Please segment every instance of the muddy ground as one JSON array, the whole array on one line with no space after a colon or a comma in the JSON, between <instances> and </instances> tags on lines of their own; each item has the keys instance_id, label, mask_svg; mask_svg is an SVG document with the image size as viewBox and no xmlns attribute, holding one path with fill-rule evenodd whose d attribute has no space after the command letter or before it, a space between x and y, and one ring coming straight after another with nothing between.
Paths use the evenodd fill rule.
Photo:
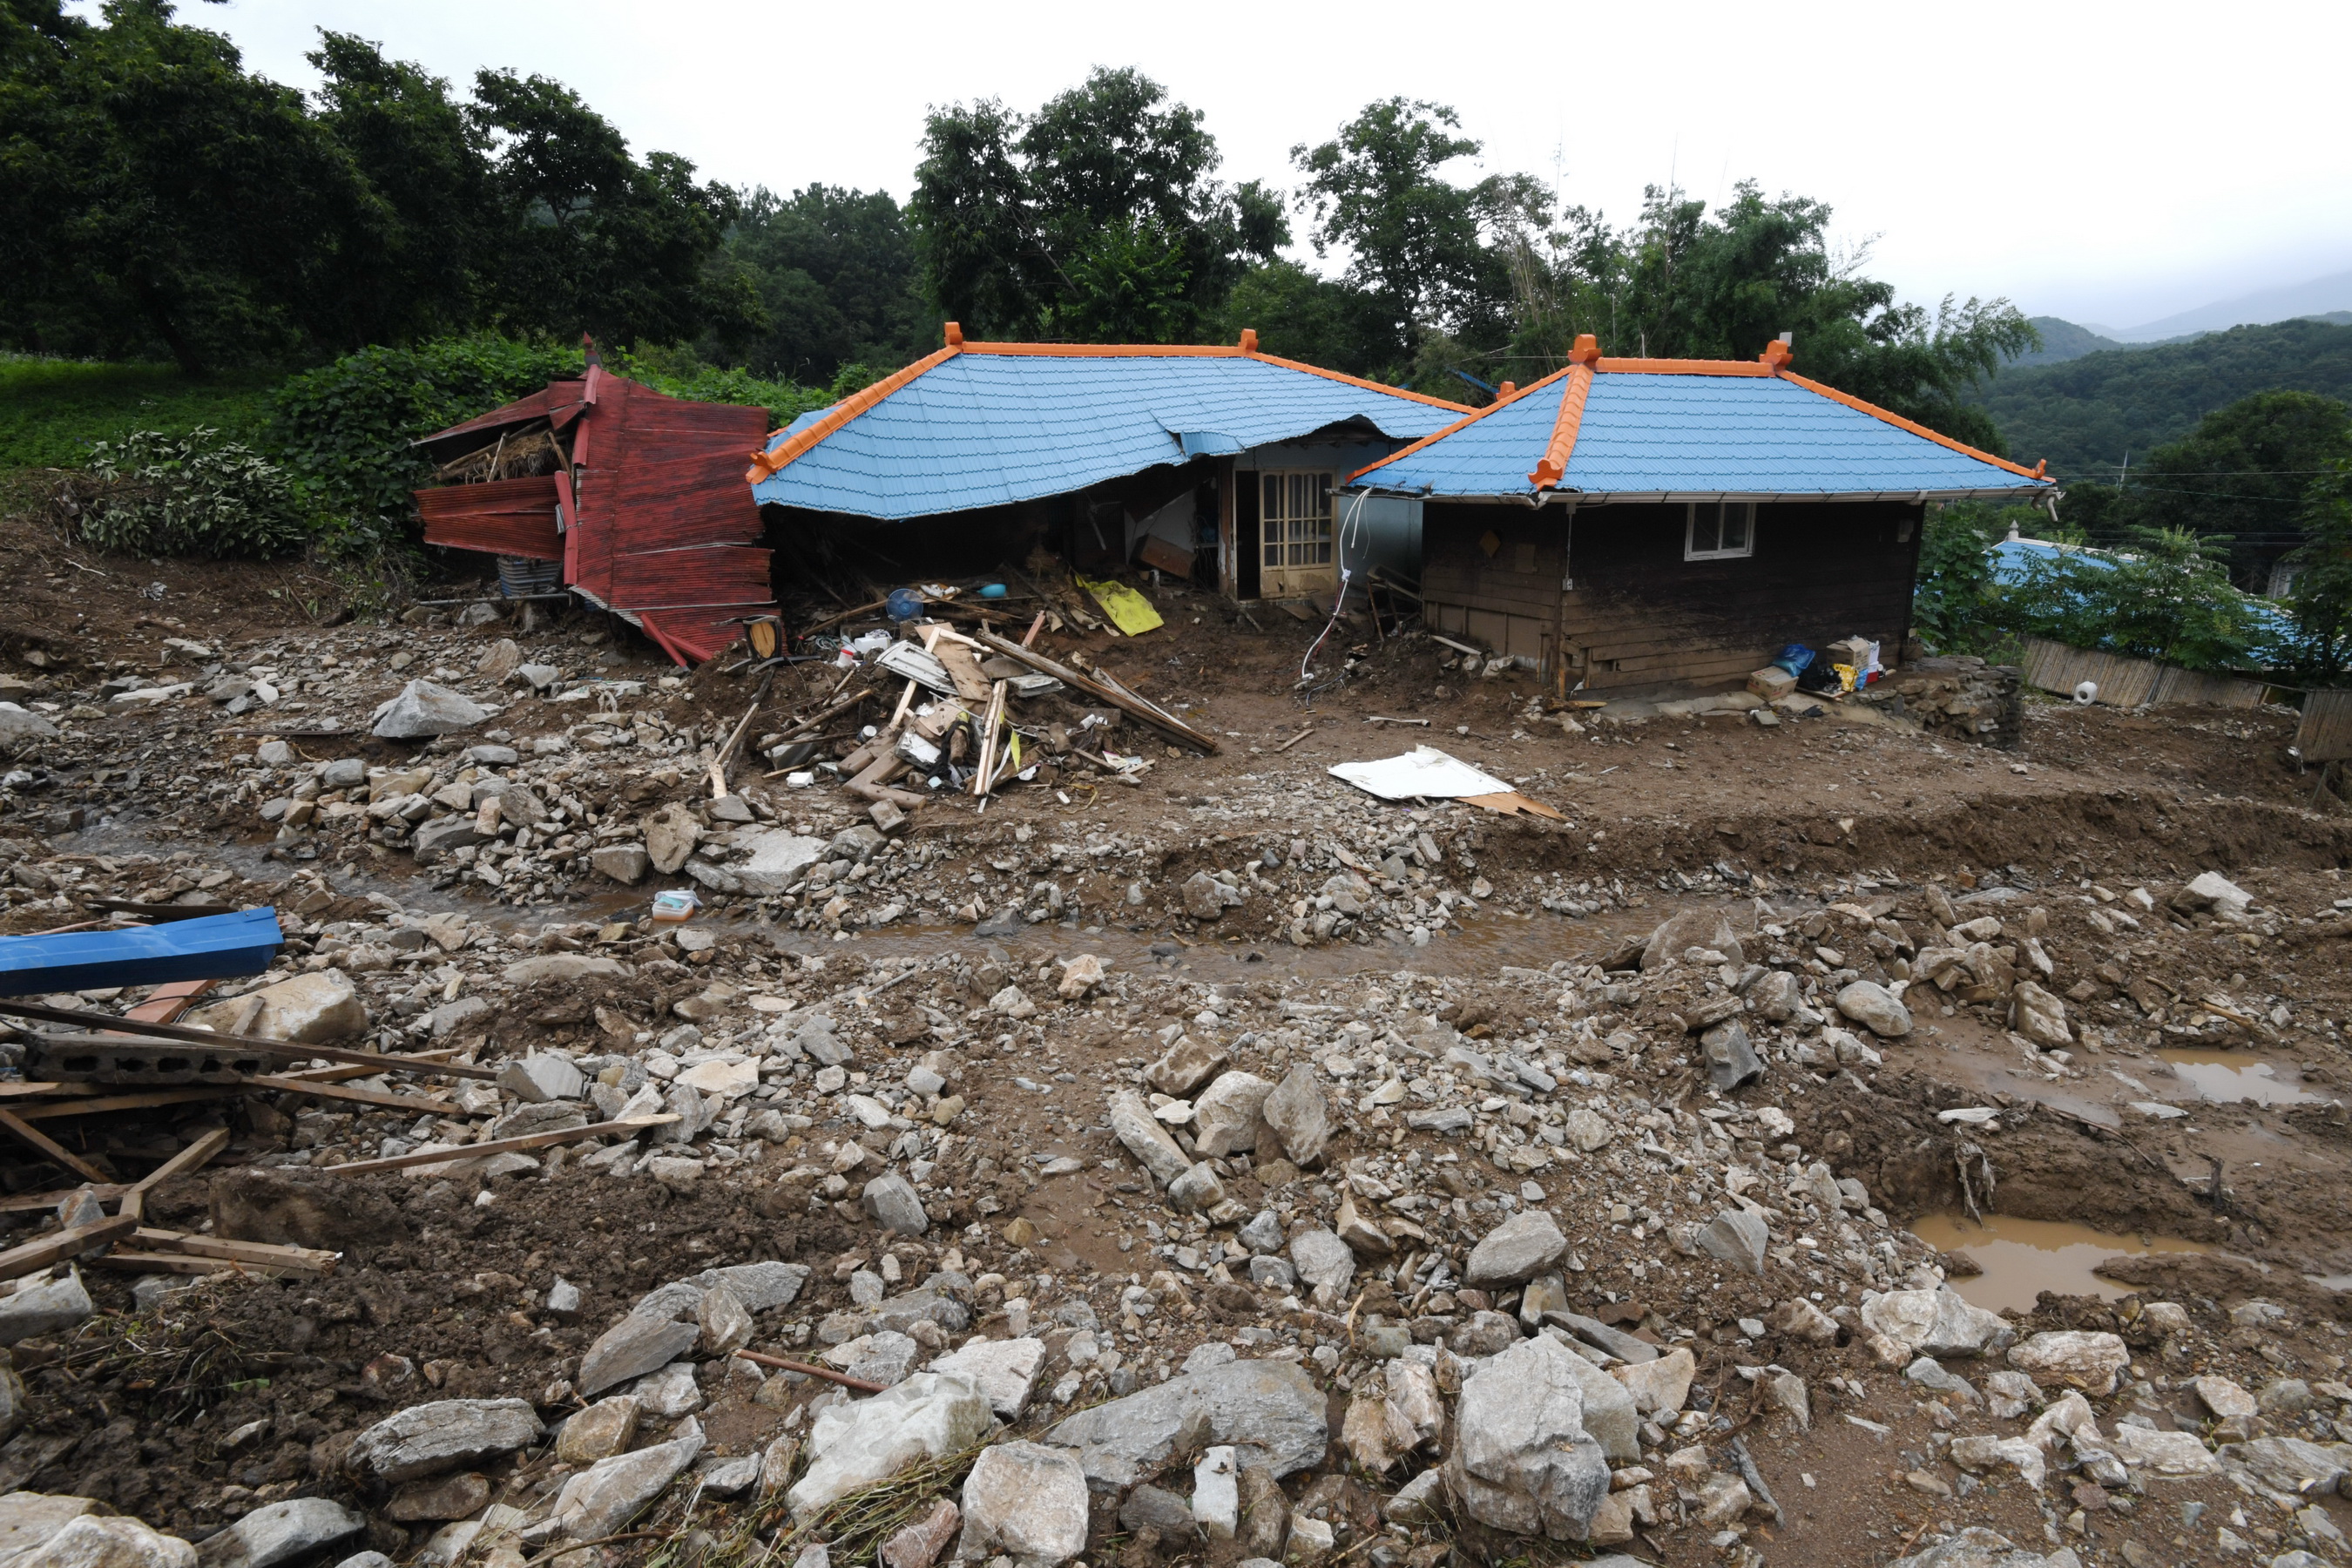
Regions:
<instances>
[{"instance_id":1,"label":"muddy ground","mask_svg":"<svg viewBox=\"0 0 2352 1568\"><path fill-rule=\"evenodd\" d=\"M488 625L343 623L296 572L113 561L24 531L1 561L28 590L0 639L0 673L67 731L14 763L40 775L0 813L6 932L65 924L79 893L274 901L303 912L293 961L351 951L350 923L453 910L509 950L609 952L635 968L628 984L520 991L448 1042L489 1064L541 1050L643 1049L711 984L844 1014L878 1084L937 1041L962 1100L924 1238L894 1240L812 1176L849 1123L824 1119L755 1159L714 1161L690 1191L549 1166L490 1178L350 1177L297 1239L345 1253L327 1278L220 1277L141 1311L125 1272L89 1271L102 1314L79 1332L17 1348L35 1420L0 1452L0 1487L86 1494L194 1540L277 1498L354 1493L339 1456L370 1421L423 1397L520 1395L560 1415L585 1346L646 1291L708 1268L773 1258L813 1266L807 1293L753 1342L808 1355L863 1265L977 1278L971 1329L1001 1338L1014 1293L1118 1323L1134 1284L1173 1299L1119 1342L1146 1380L1210 1339L1328 1348L1335 1437L1350 1387L1378 1375L1355 1358L1349 1305L1444 1342L1484 1300L1427 1271L1526 1202L1555 1213L1582 1268L1568 1277L1576 1309L1697 1354L1696 1426L1665 1426L1642 1462L1664 1499L1667 1454L1743 1436L1783 1516L1753 1508L1728 1540L1669 1505L1622 1548L1655 1563L1881 1563L1964 1523L2100 1563L2220 1563L2301 1544L2339 1561L2342 1548L2227 1479L2152 1480L2136 1496L1966 1477L1938 1460L1937 1435L1987 1420L1870 1357L1848 1312L1831 1343L1743 1328L1791 1299L1946 1272L1965 1295L1973 1262L1905 1237L1906 1221L1969 1208L2206 1247L2112 1264L2104 1297L2046 1295L2017 1326L2120 1331L2137 1364L2102 1416L2202 1428L2190 1373L2343 1389L2352 1244L2347 1212L2351 816L2287 755L2291 713L2031 705L2021 748L2000 752L1838 715L1780 725L1661 714L1652 700L1562 710L1523 673L1465 674L1440 645L1344 626L1305 679L1299 664L1321 627L1159 590L1167 629L1133 640L1063 631L1041 645L1097 664L1218 737L1220 756L1175 755L1126 724L1113 737L1152 767L1132 786L1066 754L987 806L943 797L919 810L854 901L712 897L699 949L635 921L665 876L624 888L557 854L497 889L353 834L285 835L259 814L279 784L246 775L257 744L292 736L304 763L446 763L450 747L368 739L364 711L428 668L465 674L499 637L571 673L647 683L637 751L562 754L549 764L607 824L708 799L697 762L750 699L724 659L672 686L646 646L600 616ZM1344 1123L1320 1171L1230 1169L1228 1194L1304 1223L1365 1182L1434 1198L1396 1212L1427 1236L1362 1269L1368 1300L1301 1302L1188 1263L1233 1233L1170 1213L1101 1121L1101 1100L1204 1014L1255 1071L1316 1063ZM1715 1095L1680 1021L1705 985L1625 972L1626 942L1688 911L1719 912L1753 962L1787 970L1867 1052L1842 1057L1804 1028L1759 1029L1763 1080ZM290 1100L181 1108L76 1126L70 1146L132 1175L224 1116L236 1141L213 1169L158 1191L149 1222L196 1230L294 1152L325 1163L370 1155L409 1118L310 1119ZM1467 1047L1559 1064L1561 1099L1597 1093L1622 1136L1580 1155L1446 1080L1388 1110L1367 1093L1423 1018ZM1863 1184L1882 1227L1771 1195L1774 1255L1752 1278L1665 1245L1725 1201L1692 1148L1780 1180L1816 1159ZM1561 818L1375 802L1323 770L1426 742L1497 774ZM126 713L100 686L127 674L176 679L166 636L265 653L303 701L230 715L200 695ZM1949 926L1990 917L2013 955L2032 938L2074 1037L2043 1050L2013 1032L2010 986L1911 972ZM1338 1515L1382 1567L1447 1542L1478 1560L1531 1550L1468 1526L1381 1535L1374 1506L1427 1457L1372 1477L1336 1448L1323 1476L1296 1479L1292 1506ZM714 1373L700 1420L719 1453L759 1452L820 1386L762 1394ZM833 786L793 792L753 768L737 780L775 824L829 836L866 816ZM2215 1050L2267 1071L2294 1104L2212 1100L2165 1054ZM1909 982L1910 1033L1875 1039L1825 1005L1849 978ZM1318 935L1298 904L1355 867L1381 889L1381 910ZM782 670L758 730L815 709L839 676L821 663ZM1121 1531L1097 1510L1097 1555L1138 1566L1219 1552ZM502 743L578 732L582 709L509 695ZM1185 913L1181 888L1201 871L1235 873L1251 898L1214 919ZM1789 1368L1811 1388L1810 1429L1767 1413L1754 1372ZM540 1497L559 1468L545 1452L488 1467L498 1500ZM377 1509L367 1542L406 1562L438 1528ZM1056 1005L1055 963L1097 953L1118 984ZM2274 1429L2336 1442L2352 1413L2322 1392ZM1405 1110L1462 1102L1478 1117L1471 1135L1411 1127ZM657 1522L723 1531L728 1504L670 1498ZM2206 871L2252 896L2242 914L2181 896ZM1018 1028L988 1011L1008 984L1046 1004ZM0 1179L37 1194L62 1178L30 1158ZM2157 1333L2142 1309L2179 1302L2194 1329ZM556 1276L583 1288L576 1314L541 1305ZM1066 1153L1087 1168L1042 1180L1034 1162Z\"/></svg>"}]
</instances>

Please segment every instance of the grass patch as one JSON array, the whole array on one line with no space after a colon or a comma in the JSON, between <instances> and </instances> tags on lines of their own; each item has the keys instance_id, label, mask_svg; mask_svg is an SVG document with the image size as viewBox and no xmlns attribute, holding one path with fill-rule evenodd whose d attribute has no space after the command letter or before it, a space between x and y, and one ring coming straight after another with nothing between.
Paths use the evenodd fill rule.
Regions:
<instances>
[{"instance_id":1,"label":"grass patch","mask_svg":"<svg viewBox=\"0 0 2352 1568\"><path fill-rule=\"evenodd\" d=\"M178 435L201 425L216 428L231 438L252 440L270 416L270 393L284 378L278 370L257 370L221 374L207 381L192 381L172 364L94 363L0 354L0 468L78 467L86 461L91 442L118 440L134 430L146 429Z\"/></svg>"}]
</instances>

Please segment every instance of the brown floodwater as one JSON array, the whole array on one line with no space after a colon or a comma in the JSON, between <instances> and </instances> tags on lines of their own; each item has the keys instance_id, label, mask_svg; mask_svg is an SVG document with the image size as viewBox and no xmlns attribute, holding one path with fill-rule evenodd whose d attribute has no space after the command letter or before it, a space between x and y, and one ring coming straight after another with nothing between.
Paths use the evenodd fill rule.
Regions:
<instances>
[{"instance_id":1,"label":"brown floodwater","mask_svg":"<svg viewBox=\"0 0 2352 1568\"><path fill-rule=\"evenodd\" d=\"M2213 1247L2179 1238L2108 1235L2074 1223L2031 1220L1994 1214L1979 1224L1962 1215L1940 1214L1913 1221L1910 1230L1942 1252L1965 1253L1981 1267L1980 1275L1950 1279L1951 1287L1969 1302L1990 1310L2030 1310L2042 1290L2118 1300L2129 1288L2099 1278L2093 1270L2112 1258L2156 1253L2210 1253Z\"/></svg>"},{"instance_id":2,"label":"brown floodwater","mask_svg":"<svg viewBox=\"0 0 2352 1568\"><path fill-rule=\"evenodd\" d=\"M2174 1067L2175 1073L2205 1100L2272 1104L2317 1103L2320 1098L2277 1076L2271 1064L2249 1053L2196 1048L2160 1049L2157 1055Z\"/></svg>"}]
</instances>

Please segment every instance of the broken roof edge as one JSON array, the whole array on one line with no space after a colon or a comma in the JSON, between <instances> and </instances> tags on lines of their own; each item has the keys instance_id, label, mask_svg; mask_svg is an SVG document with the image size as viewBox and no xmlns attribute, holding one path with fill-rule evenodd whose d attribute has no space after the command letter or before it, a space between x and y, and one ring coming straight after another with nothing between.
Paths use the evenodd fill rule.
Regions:
<instances>
[{"instance_id":1,"label":"broken roof edge","mask_svg":"<svg viewBox=\"0 0 2352 1568\"><path fill-rule=\"evenodd\" d=\"M744 481L755 486L770 479L800 457L934 368L961 354L1008 357L1062 358L1219 358L1244 359L1319 377L1391 397L1469 415L1469 405L1268 353L1256 349L1255 331L1245 331L1238 344L1100 344L1004 342L965 340L956 323L949 322L945 347L822 411L812 423L778 433L774 443L754 453Z\"/></svg>"}]
</instances>

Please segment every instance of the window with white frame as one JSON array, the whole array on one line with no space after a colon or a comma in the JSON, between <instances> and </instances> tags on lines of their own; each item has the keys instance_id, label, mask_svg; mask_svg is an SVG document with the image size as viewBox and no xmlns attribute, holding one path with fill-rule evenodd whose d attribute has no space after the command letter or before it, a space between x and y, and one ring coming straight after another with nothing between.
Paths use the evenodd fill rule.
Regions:
<instances>
[{"instance_id":1,"label":"window with white frame","mask_svg":"<svg viewBox=\"0 0 2352 1568\"><path fill-rule=\"evenodd\" d=\"M1688 502L1685 559L1690 561L1738 558L1753 555L1756 502L1750 501Z\"/></svg>"},{"instance_id":2,"label":"window with white frame","mask_svg":"<svg viewBox=\"0 0 2352 1568\"><path fill-rule=\"evenodd\" d=\"M1262 474L1262 566L1270 569L1328 567L1333 560L1334 510L1334 475L1329 471L1269 471Z\"/></svg>"}]
</instances>

